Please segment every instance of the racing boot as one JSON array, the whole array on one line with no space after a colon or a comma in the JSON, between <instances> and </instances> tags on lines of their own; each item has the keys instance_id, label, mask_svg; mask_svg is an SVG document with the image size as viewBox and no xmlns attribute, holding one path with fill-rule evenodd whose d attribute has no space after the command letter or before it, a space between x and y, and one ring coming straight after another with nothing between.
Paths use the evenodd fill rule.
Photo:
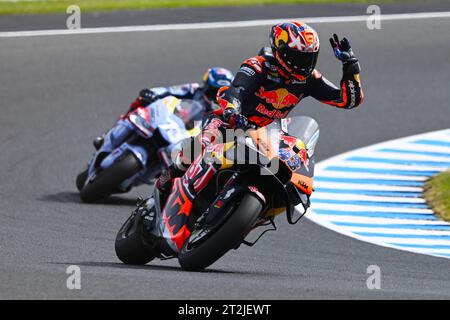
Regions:
<instances>
[{"instance_id":1,"label":"racing boot","mask_svg":"<svg viewBox=\"0 0 450 320\"><path fill-rule=\"evenodd\" d=\"M136 205L137 208L133 211L135 221L134 225L141 229L143 242L149 249L153 250L157 245L157 240L153 232L155 228L156 222L156 211L155 202L153 197L146 199L138 198Z\"/></svg>"},{"instance_id":2,"label":"racing boot","mask_svg":"<svg viewBox=\"0 0 450 320\"><path fill-rule=\"evenodd\" d=\"M137 207L138 205L137 213L141 216L144 228L149 232L154 228L156 212L155 207L155 202L153 198L150 198L146 200L138 199Z\"/></svg>"},{"instance_id":3,"label":"racing boot","mask_svg":"<svg viewBox=\"0 0 450 320\"><path fill-rule=\"evenodd\" d=\"M159 191L160 195L160 201L161 207L165 207L164 206L171 191L173 186L173 182L174 178L182 176L186 172L183 170L178 168L175 164L171 164L168 169L163 171L156 181L155 186Z\"/></svg>"}]
</instances>

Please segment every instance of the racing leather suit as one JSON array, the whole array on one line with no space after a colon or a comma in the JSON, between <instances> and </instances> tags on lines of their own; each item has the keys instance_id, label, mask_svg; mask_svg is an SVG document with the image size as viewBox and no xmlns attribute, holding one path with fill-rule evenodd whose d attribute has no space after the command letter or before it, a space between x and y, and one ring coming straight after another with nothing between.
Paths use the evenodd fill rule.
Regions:
<instances>
[{"instance_id":1,"label":"racing leather suit","mask_svg":"<svg viewBox=\"0 0 450 320\"><path fill-rule=\"evenodd\" d=\"M223 129L228 126L220 117L225 108L235 108L248 119L249 123L257 127L266 126L276 119L285 118L294 107L304 98L310 96L326 104L344 109L350 109L355 108L363 102L363 95L359 75L359 64L353 64L349 66L343 65L343 74L339 88L322 76L320 72L316 70L308 77L303 80L293 79L287 79L282 75L270 48L266 47L261 49L259 55L248 59L243 62L230 87L225 87L218 91L217 100L221 108L212 112L217 117L211 116L205 119L201 137L201 142L205 147L212 142L211 138L220 134L217 130ZM176 161L178 169L184 170L188 167L182 161ZM181 160L184 154L180 154Z\"/></svg>"},{"instance_id":2,"label":"racing leather suit","mask_svg":"<svg viewBox=\"0 0 450 320\"><path fill-rule=\"evenodd\" d=\"M271 48L265 48L261 55L245 60L230 87L219 94L218 101L222 108L232 107L238 108L239 112L247 118L249 122L257 126L266 126L276 119L285 118L294 107L304 98L310 96L326 104L345 109L351 109L360 105L364 99L359 77L359 67L344 67L343 74L339 88L322 76L320 72L316 70L308 77L303 80L284 78L277 67L276 61L271 52Z\"/></svg>"},{"instance_id":3,"label":"racing leather suit","mask_svg":"<svg viewBox=\"0 0 450 320\"><path fill-rule=\"evenodd\" d=\"M129 112L139 107L144 106L154 101L164 98L168 96L173 96L180 99L189 99L194 100L200 103L206 113L219 108L215 101L210 101L203 91L203 87L202 87L197 83L190 83L186 84L167 87L157 87L149 89L143 89L151 94L151 100L147 101L140 96L131 104Z\"/></svg>"},{"instance_id":4,"label":"racing leather suit","mask_svg":"<svg viewBox=\"0 0 450 320\"><path fill-rule=\"evenodd\" d=\"M344 65L339 89L325 78L316 70L308 77L302 80L294 79L287 79L280 73L270 48L263 48L259 55L248 59L243 62L230 87L219 90L217 100L221 108L206 120L200 138L202 146L202 154L189 166L190 160L181 151L170 170L162 174L156 185L168 197L164 210L173 205L177 193L181 192L187 196L185 200L191 206L183 206L191 209L194 198L209 182L217 170L220 170L220 165L202 160L212 149L215 138L222 134L229 125L220 116L226 108L234 108L248 119L249 123L257 127L266 126L276 119L285 118L294 107L304 98L310 96L326 104L345 109L351 109L360 105L364 99L359 77L359 65ZM190 232L186 226L190 212L184 212L173 217L167 217L170 224L176 225L175 232L171 234L172 246L180 249ZM183 177L174 183L174 178L184 174ZM170 195L166 193L171 190Z\"/></svg>"},{"instance_id":5,"label":"racing leather suit","mask_svg":"<svg viewBox=\"0 0 450 320\"><path fill-rule=\"evenodd\" d=\"M151 98L147 97L145 100L141 95L133 101L128 111L120 116L115 126L104 135L97 137L94 141L94 145L98 150L103 143L105 135L109 135L110 140L114 148L121 144L133 129L131 125L124 120L130 112L134 111L137 107L144 107L152 102L169 96L173 96L180 99L190 99L199 102L202 106L205 114L213 110L220 108L214 101L210 101L203 92L203 88L197 83L188 83L188 84L165 87L157 87L150 89L145 89L140 92L145 91L151 95Z\"/></svg>"}]
</instances>

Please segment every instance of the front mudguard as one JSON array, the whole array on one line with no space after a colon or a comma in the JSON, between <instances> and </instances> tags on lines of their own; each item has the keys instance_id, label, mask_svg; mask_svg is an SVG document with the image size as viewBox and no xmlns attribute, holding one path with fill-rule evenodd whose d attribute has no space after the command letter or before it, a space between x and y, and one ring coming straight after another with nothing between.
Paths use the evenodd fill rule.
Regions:
<instances>
[{"instance_id":1,"label":"front mudguard","mask_svg":"<svg viewBox=\"0 0 450 320\"><path fill-rule=\"evenodd\" d=\"M105 158L112 154L116 148L120 147L121 143L133 132L133 128L131 124L124 120L119 120L118 123L105 134L103 143L100 148L100 149L95 152L92 157L88 164L88 176L85 182L85 184L92 180L96 175L99 167L106 168L107 166L103 166L101 165ZM114 158L115 159L124 153L119 151L120 153L116 154ZM109 163L112 164L113 160Z\"/></svg>"},{"instance_id":2,"label":"front mudguard","mask_svg":"<svg viewBox=\"0 0 450 320\"><path fill-rule=\"evenodd\" d=\"M106 157L101 161L100 166L103 169L105 169L112 165L115 161L127 151L133 153L145 169L148 159L148 155L147 151L144 147L136 145L132 145L126 142L115 149Z\"/></svg>"},{"instance_id":3,"label":"front mudguard","mask_svg":"<svg viewBox=\"0 0 450 320\"><path fill-rule=\"evenodd\" d=\"M288 184L283 183L277 176L273 174L269 168L263 166L259 166L261 170L265 171L266 173L273 180L270 182L277 184L279 188L280 194L282 196L285 203L286 211L286 217L289 224L296 224L305 214L310 205L309 196L303 193L294 186L291 185L292 188L288 188L290 183L292 182L288 182ZM294 218L295 211L297 206L301 205L304 211L299 218L295 219Z\"/></svg>"},{"instance_id":4,"label":"front mudguard","mask_svg":"<svg viewBox=\"0 0 450 320\"><path fill-rule=\"evenodd\" d=\"M264 208L266 205L266 200L264 196L256 187L252 186L232 186L227 189L223 190L218 196L211 204L208 209L208 213L205 217L205 223L212 224L217 218L221 217L222 210L227 207L231 203L235 202L239 199L242 199L243 195L247 193L251 193L256 196L261 203Z\"/></svg>"},{"instance_id":5,"label":"front mudguard","mask_svg":"<svg viewBox=\"0 0 450 320\"><path fill-rule=\"evenodd\" d=\"M112 152L100 163L100 167L104 169L110 166L120 157L125 153L128 152L132 153L138 160L141 164L143 169L131 177L124 181L122 183L118 188L124 191L128 190L131 186L136 185L143 183L149 184L150 182L156 175L161 169L160 166L152 166L152 170L148 170L147 166L149 159L148 151L144 147L137 145L133 145L128 143L124 143Z\"/></svg>"},{"instance_id":6,"label":"front mudguard","mask_svg":"<svg viewBox=\"0 0 450 320\"><path fill-rule=\"evenodd\" d=\"M123 191L128 190L140 177L143 182L149 179L146 179L148 171L146 166L148 159L148 152L143 147L129 144L128 143L124 143L117 148L110 151L107 144L104 149L103 147L96 153L89 163L88 168L88 173L87 178L84 183L85 185L94 180L98 173L100 168L103 170L109 167L122 156L127 152L132 153L141 164L143 169L135 175L124 181L118 188Z\"/></svg>"}]
</instances>

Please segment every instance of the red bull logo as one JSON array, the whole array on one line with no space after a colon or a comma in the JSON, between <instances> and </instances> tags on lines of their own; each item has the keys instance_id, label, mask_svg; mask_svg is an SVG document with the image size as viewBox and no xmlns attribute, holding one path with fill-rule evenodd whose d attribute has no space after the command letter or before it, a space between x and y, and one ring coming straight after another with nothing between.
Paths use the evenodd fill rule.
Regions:
<instances>
[{"instance_id":1,"label":"red bull logo","mask_svg":"<svg viewBox=\"0 0 450 320\"><path fill-rule=\"evenodd\" d=\"M278 24L274 29L274 43L276 47L280 47L282 44L286 44L288 41L288 35L286 31L282 29Z\"/></svg>"},{"instance_id":2,"label":"red bull logo","mask_svg":"<svg viewBox=\"0 0 450 320\"><path fill-rule=\"evenodd\" d=\"M306 149L301 149L299 153L298 154L300 159L305 166L308 171L309 171L309 162L308 158L307 151Z\"/></svg>"},{"instance_id":3,"label":"red bull logo","mask_svg":"<svg viewBox=\"0 0 450 320\"><path fill-rule=\"evenodd\" d=\"M280 139L285 143L291 148L293 148L297 143L297 138L293 137L295 136L290 136L285 134L281 134L283 135L280 135Z\"/></svg>"},{"instance_id":4,"label":"red bull logo","mask_svg":"<svg viewBox=\"0 0 450 320\"><path fill-rule=\"evenodd\" d=\"M294 106L301 100L297 97L284 88L268 91L265 90L262 86L259 91L254 94L268 103L272 105L276 109L282 109L288 107Z\"/></svg>"},{"instance_id":5,"label":"red bull logo","mask_svg":"<svg viewBox=\"0 0 450 320\"><path fill-rule=\"evenodd\" d=\"M259 104L256 109L258 112L270 118L281 119L285 118L288 115L289 111L282 112L279 110L267 110L263 104ZM261 122L260 126L264 126L270 123L271 121L267 122L269 123L263 124Z\"/></svg>"}]
</instances>

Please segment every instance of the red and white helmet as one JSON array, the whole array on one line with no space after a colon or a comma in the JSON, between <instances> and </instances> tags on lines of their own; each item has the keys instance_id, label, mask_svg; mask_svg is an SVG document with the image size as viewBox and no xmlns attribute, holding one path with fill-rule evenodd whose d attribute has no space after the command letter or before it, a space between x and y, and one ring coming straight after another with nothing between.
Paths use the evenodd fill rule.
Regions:
<instances>
[{"instance_id":1,"label":"red and white helmet","mask_svg":"<svg viewBox=\"0 0 450 320\"><path fill-rule=\"evenodd\" d=\"M317 32L308 25L304 23L291 21L291 22L282 23L275 25L271 28L270 39L270 43L274 55L279 64L281 71L287 75L302 80L308 76L313 72L317 62L320 48L319 38Z\"/></svg>"}]
</instances>

